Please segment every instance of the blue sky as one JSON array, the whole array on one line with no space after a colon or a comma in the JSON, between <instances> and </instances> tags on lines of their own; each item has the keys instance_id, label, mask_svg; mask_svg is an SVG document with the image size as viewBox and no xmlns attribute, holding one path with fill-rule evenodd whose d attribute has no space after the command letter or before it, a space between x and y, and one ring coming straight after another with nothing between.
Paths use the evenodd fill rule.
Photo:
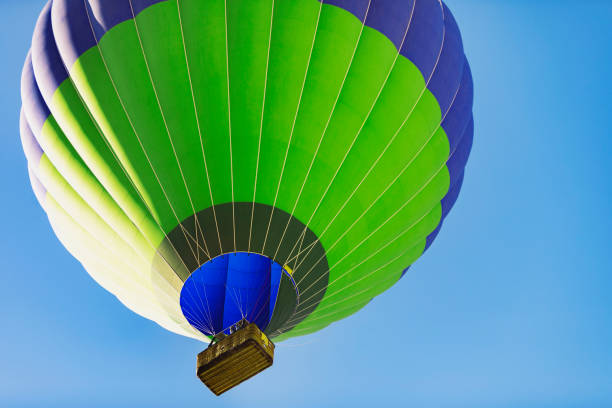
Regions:
<instances>
[{"instance_id":1,"label":"blue sky","mask_svg":"<svg viewBox=\"0 0 612 408\"><path fill-rule=\"evenodd\" d=\"M114 297L96 285L55 238L30 189L18 132L20 71L43 0L1 0L0 5L0 54L2 146L0 154L2 268L0 291L0 407L149 407L205 406L224 407L366 407L377 405L404 407L612 407L612 268L610 234L612 227L612 133L608 124L612 97L612 1L448 0L463 31L466 51L474 72L476 136L462 195L435 244L401 282L357 314L314 335L278 345L274 367L222 397L214 398L195 376L195 355L205 346L167 332L123 307Z\"/></svg>"}]
</instances>

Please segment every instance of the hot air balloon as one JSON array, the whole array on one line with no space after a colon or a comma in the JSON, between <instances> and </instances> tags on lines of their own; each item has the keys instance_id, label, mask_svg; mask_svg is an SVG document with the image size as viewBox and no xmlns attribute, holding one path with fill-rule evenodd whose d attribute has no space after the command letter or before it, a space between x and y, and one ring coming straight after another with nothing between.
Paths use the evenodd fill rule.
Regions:
<instances>
[{"instance_id":1,"label":"hot air balloon","mask_svg":"<svg viewBox=\"0 0 612 408\"><path fill-rule=\"evenodd\" d=\"M222 342L254 325L255 345L271 355L274 342L312 333L356 312L395 283L431 245L458 196L473 138L473 85L458 26L447 6L436 0L51 0L40 13L22 75L21 136L34 192L58 238L99 284L132 310L175 333L207 341Z\"/></svg>"}]
</instances>

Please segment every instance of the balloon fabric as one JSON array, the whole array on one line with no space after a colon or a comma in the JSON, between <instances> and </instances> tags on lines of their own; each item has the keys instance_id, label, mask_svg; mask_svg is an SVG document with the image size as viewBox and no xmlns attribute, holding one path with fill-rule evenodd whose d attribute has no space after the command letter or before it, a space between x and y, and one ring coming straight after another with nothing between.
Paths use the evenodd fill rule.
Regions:
<instances>
[{"instance_id":1,"label":"balloon fabric","mask_svg":"<svg viewBox=\"0 0 612 408\"><path fill-rule=\"evenodd\" d=\"M58 238L97 282L135 312L178 334L206 340L243 318L255 322L274 341L312 333L354 313L396 283L433 242L460 191L475 129L472 117L473 83L457 25L449 9L439 0L73 0L51 0L41 12L22 74L21 138L28 163L32 187Z\"/></svg>"}]
</instances>

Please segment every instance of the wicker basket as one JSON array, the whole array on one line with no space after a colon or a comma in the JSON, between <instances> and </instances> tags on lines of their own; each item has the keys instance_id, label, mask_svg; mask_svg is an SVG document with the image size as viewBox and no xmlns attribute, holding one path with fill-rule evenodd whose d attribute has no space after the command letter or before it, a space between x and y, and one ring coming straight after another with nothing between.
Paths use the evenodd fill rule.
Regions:
<instances>
[{"instance_id":1,"label":"wicker basket","mask_svg":"<svg viewBox=\"0 0 612 408\"><path fill-rule=\"evenodd\" d=\"M273 364L274 345L260 329L255 324L251 323L216 343L210 346L197 356L197 375L206 386L215 394L219 395L234 387L253 376L259 373Z\"/></svg>"}]
</instances>

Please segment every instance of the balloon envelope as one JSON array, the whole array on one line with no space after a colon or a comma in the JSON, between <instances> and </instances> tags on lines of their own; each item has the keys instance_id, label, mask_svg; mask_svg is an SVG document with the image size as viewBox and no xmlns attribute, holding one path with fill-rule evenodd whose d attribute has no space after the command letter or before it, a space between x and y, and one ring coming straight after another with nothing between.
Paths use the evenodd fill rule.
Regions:
<instances>
[{"instance_id":1,"label":"balloon envelope","mask_svg":"<svg viewBox=\"0 0 612 408\"><path fill-rule=\"evenodd\" d=\"M395 284L432 243L458 196L473 138L472 80L456 22L447 7L437 0L88 0L52 0L42 9L22 75L21 135L35 193L59 239L98 282L136 312L179 334L203 339L224 330L244 316L278 340L314 332L363 308L372 298Z\"/></svg>"}]
</instances>

